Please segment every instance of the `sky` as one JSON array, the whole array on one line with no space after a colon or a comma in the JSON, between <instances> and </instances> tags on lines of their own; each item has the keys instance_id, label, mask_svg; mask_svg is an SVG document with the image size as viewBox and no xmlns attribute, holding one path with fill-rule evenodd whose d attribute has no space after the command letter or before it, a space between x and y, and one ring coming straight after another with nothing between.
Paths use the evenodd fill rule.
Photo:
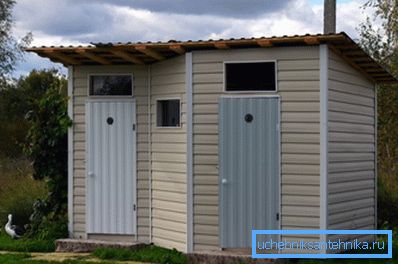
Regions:
<instances>
[{"instance_id":1,"label":"sky","mask_svg":"<svg viewBox=\"0 0 398 264\"><path fill-rule=\"evenodd\" d=\"M14 25L13 32L18 37L22 37L28 32L32 32L33 36L32 46L71 45L89 44L91 42L122 42L182 40L188 40L272 36L290 35L312 33L322 33L323 25L323 0L18 0L13 10ZM345 31L354 39L358 37L357 28L361 22L365 21L366 16L372 11L360 8L367 0L337 0L337 32ZM46 59L33 54L26 54L24 60L19 63L14 74L15 78L26 73L33 69L55 67L66 73L61 64L55 64Z\"/></svg>"}]
</instances>

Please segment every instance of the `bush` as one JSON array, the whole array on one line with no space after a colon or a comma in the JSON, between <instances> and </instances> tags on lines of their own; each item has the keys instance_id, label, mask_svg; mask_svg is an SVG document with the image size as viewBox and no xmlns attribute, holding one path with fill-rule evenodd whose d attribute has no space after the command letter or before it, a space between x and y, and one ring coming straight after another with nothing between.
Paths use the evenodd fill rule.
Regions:
<instances>
[{"instance_id":1,"label":"bush","mask_svg":"<svg viewBox=\"0 0 398 264\"><path fill-rule=\"evenodd\" d=\"M22 226L29 223L29 218L33 211L33 205L36 200L44 198L47 192L44 182L36 181L31 177L32 173L31 167L28 161L24 159L14 160L4 158L0 160L1 171L0 188L0 223L2 227L8 221L7 217L9 213L13 215L13 223Z\"/></svg>"},{"instance_id":2,"label":"bush","mask_svg":"<svg viewBox=\"0 0 398 264\"><path fill-rule=\"evenodd\" d=\"M66 220L67 214L67 132L72 123L67 114L67 104L68 98L66 94L66 82L57 81L50 84L45 92L26 116L30 127L27 134L24 152L32 161L33 165L33 178L40 181L44 180L49 191L45 199L38 201L34 206L30 224L28 228L28 236L32 238L53 239L59 238L67 236Z\"/></svg>"}]
</instances>

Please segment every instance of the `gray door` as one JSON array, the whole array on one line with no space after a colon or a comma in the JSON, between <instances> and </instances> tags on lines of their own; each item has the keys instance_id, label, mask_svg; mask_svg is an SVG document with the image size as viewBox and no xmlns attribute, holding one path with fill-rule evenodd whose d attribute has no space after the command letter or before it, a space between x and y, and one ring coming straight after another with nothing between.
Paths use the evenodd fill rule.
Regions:
<instances>
[{"instance_id":1,"label":"gray door","mask_svg":"<svg viewBox=\"0 0 398 264\"><path fill-rule=\"evenodd\" d=\"M131 99L121 100L123 99L106 99L102 100L91 100L86 103L87 123L87 218L87 232L95 234L117 234L128 235L135 234L136 228L136 213L135 209L136 189L136 145L135 116L135 102Z\"/></svg>"},{"instance_id":2,"label":"gray door","mask_svg":"<svg viewBox=\"0 0 398 264\"><path fill-rule=\"evenodd\" d=\"M219 207L220 215L220 247L225 248L246 248L251 247L251 229L279 229L277 216L279 205L279 159L280 155L279 144L279 116L278 97L265 97L263 98L221 98L219 104L219 161L220 169L219 173L220 201Z\"/></svg>"}]
</instances>

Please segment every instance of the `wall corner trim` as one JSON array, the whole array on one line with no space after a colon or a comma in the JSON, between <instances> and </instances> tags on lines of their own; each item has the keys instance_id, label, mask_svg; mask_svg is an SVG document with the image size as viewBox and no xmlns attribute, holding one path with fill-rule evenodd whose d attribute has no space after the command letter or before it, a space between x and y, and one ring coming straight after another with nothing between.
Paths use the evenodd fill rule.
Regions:
<instances>
[{"instance_id":1,"label":"wall corner trim","mask_svg":"<svg viewBox=\"0 0 398 264\"><path fill-rule=\"evenodd\" d=\"M69 237L73 237L74 230L73 226L74 226L73 220L74 216L73 209L73 201L74 197L73 190L73 179L74 175L73 170L74 166L73 161L74 148L73 147L73 123L72 126L68 128L68 225ZM69 118L73 121L73 91L74 75L73 77L74 70L74 66L68 66L68 83L67 87L68 97L68 103L67 110Z\"/></svg>"},{"instance_id":2,"label":"wall corner trim","mask_svg":"<svg viewBox=\"0 0 398 264\"><path fill-rule=\"evenodd\" d=\"M320 48L320 62L319 60L320 68L320 135L320 229L325 231L328 227L328 96L329 70L329 47L325 44L321 44L319 50ZM326 240L326 236L321 239Z\"/></svg>"},{"instance_id":3,"label":"wall corner trim","mask_svg":"<svg viewBox=\"0 0 398 264\"><path fill-rule=\"evenodd\" d=\"M187 115L186 120L187 126L186 130L187 136L187 196L187 239L186 241L187 245L186 249L187 253L193 252L193 89L192 66L192 53L188 52L185 56L186 87Z\"/></svg>"},{"instance_id":4,"label":"wall corner trim","mask_svg":"<svg viewBox=\"0 0 398 264\"><path fill-rule=\"evenodd\" d=\"M375 225L375 230L379 229L378 228L377 223L378 223L377 218L378 217L377 208L378 198L377 200L378 188L378 137L378 98L377 94L378 88L377 84L375 84L374 89L374 94L375 92L374 99L374 113L375 119L374 126L374 135L375 140L374 145L375 143L374 150L375 148L374 161L374 175L375 173L374 180L374 201L375 204L374 207L375 213L374 211Z\"/></svg>"}]
</instances>

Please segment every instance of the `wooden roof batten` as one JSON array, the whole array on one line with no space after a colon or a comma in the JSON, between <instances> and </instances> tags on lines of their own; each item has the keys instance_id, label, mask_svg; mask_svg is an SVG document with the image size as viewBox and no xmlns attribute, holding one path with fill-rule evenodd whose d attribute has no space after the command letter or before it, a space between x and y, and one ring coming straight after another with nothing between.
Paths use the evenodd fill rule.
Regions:
<instances>
[{"instance_id":1,"label":"wooden roof batten","mask_svg":"<svg viewBox=\"0 0 398 264\"><path fill-rule=\"evenodd\" d=\"M250 38L229 39L189 41L178 41L172 40L167 42L109 43L92 43L88 46L50 47L37 47L27 48L26 51L37 53L39 56L48 58L53 61L62 63L66 66L71 65L89 65L98 64L102 65L131 64L149 64L196 50L211 50L213 49L224 50L244 48L265 48L283 46L310 46L326 44L349 64L364 74L370 80L375 82L390 83L398 84L398 81L386 70L375 61L357 44L346 34L344 32L336 34L298 35L293 36Z\"/></svg>"}]
</instances>

